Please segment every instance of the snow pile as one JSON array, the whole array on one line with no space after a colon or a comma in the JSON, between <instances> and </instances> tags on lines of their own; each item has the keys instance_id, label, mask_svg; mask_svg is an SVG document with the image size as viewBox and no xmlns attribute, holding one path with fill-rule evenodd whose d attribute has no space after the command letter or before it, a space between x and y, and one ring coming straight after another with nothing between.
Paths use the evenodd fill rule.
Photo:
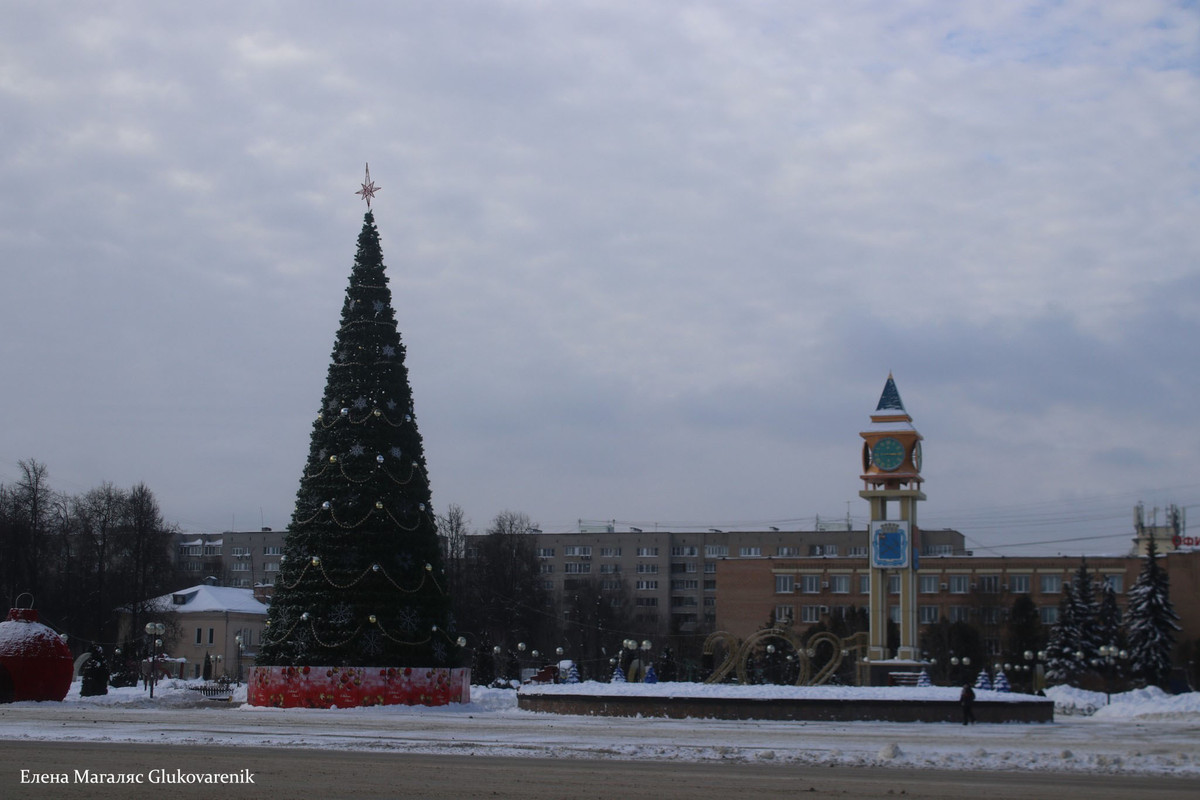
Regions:
<instances>
[{"instance_id":1,"label":"snow pile","mask_svg":"<svg viewBox=\"0 0 1200 800\"><path fill-rule=\"evenodd\" d=\"M1154 686L1111 695L1063 685L1049 688L1045 694L1055 702L1055 714L1067 716L1094 716L1099 719L1115 720L1124 719L1153 720L1200 720L1200 693L1171 695Z\"/></svg>"}]
</instances>

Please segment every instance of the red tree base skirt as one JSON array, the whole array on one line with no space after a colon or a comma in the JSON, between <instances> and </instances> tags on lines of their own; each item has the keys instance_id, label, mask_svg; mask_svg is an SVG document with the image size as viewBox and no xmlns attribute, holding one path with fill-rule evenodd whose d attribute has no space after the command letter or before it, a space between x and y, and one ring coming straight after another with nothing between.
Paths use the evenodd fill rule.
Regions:
<instances>
[{"instance_id":1,"label":"red tree base skirt","mask_svg":"<svg viewBox=\"0 0 1200 800\"><path fill-rule=\"evenodd\" d=\"M268 667L258 666L251 669L248 687L248 701L250 705L275 707L340 708L382 705L440 705L470 702L470 670L465 668L343 667Z\"/></svg>"}]
</instances>

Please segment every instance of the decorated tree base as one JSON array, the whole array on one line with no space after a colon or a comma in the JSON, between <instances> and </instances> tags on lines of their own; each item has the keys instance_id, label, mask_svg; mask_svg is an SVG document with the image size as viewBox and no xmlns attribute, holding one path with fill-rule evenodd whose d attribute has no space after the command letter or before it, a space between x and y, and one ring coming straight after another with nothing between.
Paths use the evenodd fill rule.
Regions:
<instances>
[{"instance_id":1,"label":"decorated tree base","mask_svg":"<svg viewBox=\"0 0 1200 800\"><path fill-rule=\"evenodd\" d=\"M256 666L251 670L247 698L250 705L286 708L343 708L382 705L422 705L431 706L470 702L470 670L466 668L396 667Z\"/></svg>"}]
</instances>

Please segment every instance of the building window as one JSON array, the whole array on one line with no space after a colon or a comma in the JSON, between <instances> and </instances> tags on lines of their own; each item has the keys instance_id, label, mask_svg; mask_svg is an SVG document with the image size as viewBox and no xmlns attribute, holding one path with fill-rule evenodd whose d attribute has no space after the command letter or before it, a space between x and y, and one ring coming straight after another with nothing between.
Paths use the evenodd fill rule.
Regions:
<instances>
[{"instance_id":1,"label":"building window","mask_svg":"<svg viewBox=\"0 0 1200 800\"><path fill-rule=\"evenodd\" d=\"M591 570L591 564L586 562L571 562L564 564L564 572L568 574L588 574Z\"/></svg>"},{"instance_id":2,"label":"building window","mask_svg":"<svg viewBox=\"0 0 1200 800\"><path fill-rule=\"evenodd\" d=\"M1009 591L1018 594L1028 594L1030 591L1030 575L1009 575Z\"/></svg>"},{"instance_id":3,"label":"building window","mask_svg":"<svg viewBox=\"0 0 1200 800\"><path fill-rule=\"evenodd\" d=\"M980 575L978 578L978 588L980 592L990 594L1000 593L1000 575Z\"/></svg>"},{"instance_id":4,"label":"building window","mask_svg":"<svg viewBox=\"0 0 1200 800\"><path fill-rule=\"evenodd\" d=\"M619 574L621 571L621 565L611 563L609 564L600 564L600 574Z\"/></svg>"},{"instance_id":5,"label":"building window","mask_svg":"<svg viewBox=\"0 0 1200 800\"><path fill-rule=\"evenodd\" d=\"M775 593L790 593L794 592L794 576L790 575L775 575Z\"/></svg>"},{"instance_id":6,"label":"building window","mask_svg":"<svg viewBox=\"0 0 1200 800\"><path fill-rule=\"evenodd\" d=\"M222 552L222 545L210 545L206 544L203 548L203 555L208 556L220 556Z\"/></svg>"},{"instance_id":7,"label":"building window","mask_svg":"<svg viewBox=\"0 0 1200 800\"><path fill-rule=\"evenodd\" d=\"M656 607L658 604L658 598L654 597L639 597L635 599L635 605L641 607Z\"/></svg>"},{"instance_id":8,"label":"building window","mask_svg":"<svg viewBox=\"0 0 1200 800\"><path fill-rule=\"evenodd\" d=\"M898 575L888 575L888 593L897 595L900 594L901 588L901 577Z\"/></svg>"},{"instance_id":9,"label":"building window","mask_svg":"<svg viewBox=\"0 0 1200 800\"><path fill-rule=\"evenodd\" d=\"M569 557L580 557L591 558L592 550L591 546L564 546L564 556Z\"/></svg>"},{"instance_id":10,"label":"building window","mask_svg":"<svg viewBox=\"0 0 1200 800\"><path fill-rule=\"evenodd\" d=\"M897 624L901 623L901 611L899 606L890 605L888 608L888 617L891 622Z\"/></svg>"},{"instance_id":11,"label":"building window","mask_svg":"<svg viewBox=\"0 0 1200 800\"><path fill-rule=\"evenodd\" d=\"M950 592L954 594L967 594L970 590L969 576L965 575L951 575L948 580Z\"/></svg>"},{"instance_id":12,"label":"building window","mask_svg":"<svg viewBox=\"0 0 1200 800\"><path fill-rule=\"evenodd\" d=\"M706 607L715 607L716 603L716 597L705 597L702 604Z\"/></svg>"},{"instance_id":13,"label":"building window","mask_svg":"<svg viewBox=\"0 0 1200 800\"><path fill-rule=\"evenodd\" d=\"M821 556L825 555L825 545L821 544L811 544L808 549L808 556L813 557Z\"/></svg>"},{"instance_id":14,"label":"building window","mask_svg":"<svg viewBox=\"0 0 1200 800\"><path fill-rule=\"evenodd\" d=\"M639 574L659 574L659 564L651 564L639 563L636 567L636 572Z\"/></svg>"},{"instance_id":15,"label":"building window","mask_svg":"<svg viewBox=\"0 0 1200 800\"><path fill-rule=\"evenodd\" d=\"M1001 615L999 607L993 606L985 606L980 609L980 620L982 624L989 625L994 625L999 624Z\"/></svg>"},{"instance_id":16,"label":"building window","mask_svg":"<svg viewBox=\"0 0 1200 800\"><path fill-rule=\"evenodd\" d=\"M282 546L264 546L263 551L263 555L282 555Z\"/></svg>"},{"instance_id":17,"label":"building window","mask_svg":"<svg viewBox=\"0 0 1200 800\"><path fill-rule=\"evenodd\" d=\"M621 547L602 547L600 551L600 556L603 558L613 558L621 556Z\"/></svg>"},{"instance_id":18,"label":"building window","mask_svg":"<svg viewBox=\"0 0 1200 800\"><path fill-rule=\"evenodd\" d=\"M825 556L837 556L839 551L838 544L825 544Z\"/></svg>"},{"instance_id":19,"label":"building window","mask_svg":"<svg viewBox=\"0 0 1200 800\"><path fill-rule=\"evenodd\" d=\"M940 615L939 607L935 605L922 605L918 607L919 624L934 624L938 622Z\"/></svg>"},{"instance_id":20,"label":"building window","mask_svg":"<svg viewBox=\"0 0 1200 800\"><path fill-rule=\"evenodd\" d=\"M949 622L965 622L969 621L970 611L969 607L963 606L951 606L949 609Z\"/></svg>"},{"instance_id":21,"label":"building window","mask_svg":"<svg viewBox=\"0 0 1200 800\"><path fill-rule=\"evenodd\" d=\"M238 562L234 562L230 567L231 571L244 572L250 570L250 565L242 560Z\"/></svg>"},{"instance_id":22,"label":"building window","mask_svg":"<svg viewBox=\"0 0 1200 800\"><path fill-rule=\"evenodd\" d=\"M716 580L704 580L703 587L705 591L716 591Z\"/></svg>"},{"instance_id":23,"label":"building window","mask_svg":"<svg viewBox=\"0 0 1200 800\"><path fill-rule=\"evenodd\" d=\"M1124 576L1119 574L1103 575L1103 583L1107 586L1111 588L1114 593L1119 594L1123 593L1123 582Z\"/></svg>"},{"instance_id":24,"label":"building window","mask_svg":"<svg viewBox=\"0 0 1200 800\"><path fill-rule=\"evenodd\" d=\"M804 605L801 609L801 620L805 623L815 623L820 622L821 606L815 605Z\"/></svg>"},{"instance_id":25,"label":"building window","mask_svg":"<svg viewBox=\"0 0 1200 800\"><path fill-rule=\"evenodd\" d=\"M1039 611L1041 622L1045 625L1053 625L1058 622L1059 610L1057 606L1045 606L1038 609Z\"/></svg>"},{"instance_id":26,"label":"building window","mask_svg":"<svg viewBox=\"0 0 1200 800\"><path fill-rule=\"evenodd\" d=\"M1040 589L1042 594L1057 594L1061 593L1062 578L1061 575L1040 575Z\"/></svg>"},{"instance_id":27,"label":"building window","mask_svg":"<svg viewBox=\"0 0 1200 800\"><path fill-rule=\"evenodd\" d=\"M830 582L831 592L837 594L848 594L850 591L850 575L831 575Z\"/></svg>"},{"instance_id":28,"label":"building window","mask_svg":"<svg viewBox=\"0 0 1200 800\"><path fill-rule=\"evenodd\" d=\"M801 578L801 591L804 593L819 593L821 588L820 583L820 575L803 575Z\"/></svg>"},{"instance_id":29,"label":"building window","mask_svg":"<svg viewBox=\"0 0 1200 800\"><path fill-rule=\"evenodd\" d=\"M552 574L554 571L554 564L544 563L539 565L539 570L540 574Z\"/></svg>"},{"instance_id":30,"label":"building window","mask_svg":"<svg viewBox=\"0 0 1200 800\"><path fill-rule=\"evenodd\" d=\"M694 546L675 546L671 548L671 555L679 557L696 557L698 554L698 548Z\"/></svg>"},{"instance_id":31,"label":"building window","mask_svg":"<svg viewBox=\"0 0 1200 800\"><path fill-rule=\"evenodd\" d=\"M740 548L739 553L740 557L757 557L761 556L761 547L755 546L745 546Z\"/></svg>"},{"instance_id":32,"label":"building window","mask_svg":"<svg viewBox=\"0 0 1200 800\"><path fill-rule=\"evenodd\" d=\"M245 557L250 555L250 550L248 547L240 546L231 547L231 555L234 557Z\"/></svg>"},{"instance_id":33,"label":"building window","mask_svg":"<svg viewBox=\"0 0 1200 800\"><path fill-rule=\"evenodd\" d=\"M699 589L699 581L691 579L683 579L679 580L672 580L671 585L672 591L689 590Z\"/></svg>"},{"instance_id":34,"label":"building window","mask_svg":"<svg viewBox=\"0 0 1200 800\"><path fill-rule=\"evenodd\" d=\"M929 545L922 548L922 554L930 556L949 556L953 554L953 549L952 545L946 544L939 544L935 545Z\"/></svg>"},{"instance_id":35,"label":"building window","mask_svg":"<svg viewBox=\"0 0 1200 800\"><path fill-rule=\"evenodd\" d=\"M782 546L777 549L777 557L799 557L799 548L794 546Z\"/></svg>"},{"instance_id":36,"label":"building window","mask_svg":"<svg viewBox=\"0 0 1200 800\"><path fill-rule=\"evenodd\" d=\"M640 580L636 582L636 590L657 590L658 586L658 580Z\"/></svg>"},{"instance_id":37,"label":"building window","mask_svg":"<svg viewBox=\"0 0 1200 800\"><path fill-rule=\"evenodd\" d=\"M210 627L208 630L208 645L214 645L214 628Z\"/></svg>"},{"instance_id":38,"label":"building window","mask_svg":"<svg viewBox=\"0 0 1200 800\"><path fill-rule=\"evenodd\" d=\"M202 645L203 642L202 637L202 628L197 627L195 637L195 645Z\"/></svg>"},{"instance_id":39,"label":"building window","mask_svg":"<svg viewBox=\"0 0 1200 800\"><path fill-rule=\"evenodd\" d=\"M639 547L637 550L637 557L658 557L658 547Z\"/></svg>"},{"instance_id":40,"label":"building window","mask_svg":"<svg viewBox=\"0 0 1200 800\"><path fill-rule=\"evenodd\" d=\"M715 574L716 570L716 562L706 562L704 565L704 574Z\"/></svg>"},{"instance_id":41,"label":"building window","mask_svg":"<svg viewBox=\"0 0 1200 800\"><path fill-rule=\"evenodd\" d=\"M547 548L538 548L538 558L551 558L555 556L555 548L551 547Z\"/></svg>"},{"instance_id":42,"label":"building window","mask_svg":"<svg viewBox=\"0 0 1200 800\"><path fill-rule=\"evenodd\" d=\"M727 545L705 545L705 556L711 558L728 557L729 549Z\"/></svg>"},{"instance_id":43,"label":"building window","mask_svg":"<svg viewBox=\"0 0 1200 800\"><path fill-rule=\"evenodd\" d=\"M868 555L866 546L852 546L848 548L847 555L853 557L865 557Z\"/></svg>"},{"instance_id":44,"label":"building window","mask_svg":"<svg viewBox=\"0 0 1200 800\"><path fill-rule=\"evenodd\" d=\"M541 586L544 590L549 591L554 591L555 587L555 581L551 579L541 581Z\"/></svg>"},{"instance_id":45,"label":"building window","mask_svg":"<svg viewBox=\"0 0 1200 800\"><path fill-rule=\"evenodd\" d=\"M859 574L859 594L870 594L870 574Z\"/></svg>"},{"instance_id":46,"label":"building window","mask_svg":"<svg viewBox=\"0 0 1200 800\"><path fill-rule=\"evenodd\" d=\"M920 594L936 594L939 590L939 583L937 575L920 575L918 579L918 589Z\"/></svg>"}]
</instances>

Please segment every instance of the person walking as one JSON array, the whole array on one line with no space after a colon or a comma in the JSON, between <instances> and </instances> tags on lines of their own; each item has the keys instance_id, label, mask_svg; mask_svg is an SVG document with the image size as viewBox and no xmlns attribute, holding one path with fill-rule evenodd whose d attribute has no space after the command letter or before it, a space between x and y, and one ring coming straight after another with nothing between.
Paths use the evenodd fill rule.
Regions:
<instances>
[{"instance_id":1,"label":"person walking","mask_svg":"<svg viewBox=\"0 0 1200 800\"><path fill-rule=\"evenodd\" d=\"M960 703L962 707L963 719L963 725L972 724L976 722L973 710L973 705L975 698L975 694L970 684L964 684L960 699Z\"/></svg>"}]
</instances>

